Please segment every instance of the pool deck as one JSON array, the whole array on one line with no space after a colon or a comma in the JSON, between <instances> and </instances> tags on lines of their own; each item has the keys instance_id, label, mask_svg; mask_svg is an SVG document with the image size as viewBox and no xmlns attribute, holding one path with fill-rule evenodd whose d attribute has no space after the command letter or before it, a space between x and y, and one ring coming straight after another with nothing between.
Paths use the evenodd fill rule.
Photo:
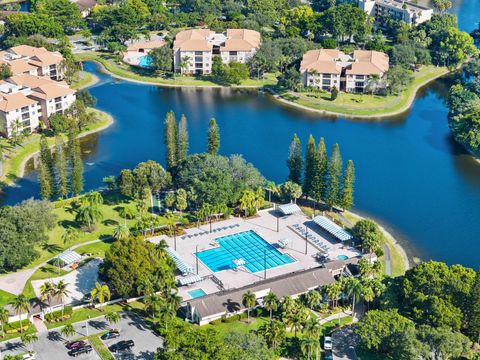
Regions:
<instances>
[{"instance_id":1,"label":"pool deck","mask_svg":"<svg viewBox=\"0 0 480 360\"><path fill-rule=\"evenodd\" d=\"M278 212L272 209L268 209L259 212L257 217L247 219L239 218L233 218L212 224L212 230L237 224L238 226L215 232L208 233L210 228L209 224L185 230L187 235L200 234L194 237L188 238L177 237L177 244L176 251L184 261L195 269L197 261L195 254L197 246L199 252L214 248L213 239L249 230L254 230L266 241L273 245L278 251L291 255L295 262L266 270L266 276L269 278L320 266L314 256L320 251L311 244L307 242L307 254L305 254L306 240L291 229L294 224L307 224L311 233L329 246L328 257L334 261L338 255L346 255L350 257L358 256L359 252L353 249L347 248L324 232L307 217L303 214L296 214L279 217L279 232L276 231ZM242 287L260 281L264 279L264 271L252 273L243 268L213 272L198 259L198 274L207 279L192 285L179 287L179 294L185 300L191 299L187 292L196 289L202 289L207 295L221 290L212 279L212 274L221 281L226 290ZM174 247L174 239L166 236L159 236L148 239L156 244L162 239L166 240L169 246ZM287 238L291 241L285 249L279 248L278 241Z\"/></svg>"}]
</instances>

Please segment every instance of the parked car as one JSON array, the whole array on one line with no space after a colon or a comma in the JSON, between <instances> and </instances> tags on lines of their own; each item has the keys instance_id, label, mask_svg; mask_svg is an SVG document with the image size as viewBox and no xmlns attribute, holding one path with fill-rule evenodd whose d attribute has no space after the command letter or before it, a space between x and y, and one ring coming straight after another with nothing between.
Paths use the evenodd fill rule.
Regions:
<instances>
[{"instance_id":1,"label":"parked car","mask_svg":"<svg viewBox=\"0 0 480 360\"><path fill-rule=\"evenodd\" d=\"M324 359L325 360L333 360L333 354L331 350L327 350L326 352L325 350Z\"/></svg>"},{"instance_id":2,"label":"parked car","mask_svg":"<svg viewBox=\"0 0 480 360\"><path fill-rule=\"evenodd\" d=\"M36 353L34 352L30 352L26 354L25 354L22 356L22 360L35 360L36 358Z\"/></svg>"},{"instance_id":3,"label":"parked car","mask_svg":"<svg viewBox=\"0 0 480 360\"><path fill-rule=\"evenodd\" d=\"M82 354L90 353L92 350L92 346L90 345L83 345L85 346L78 347L73 349L68 352L68 355L75 357Z\"/></svg>"},{"instance_id":4,"label":"parked car","mask_svg":"<svg viewBox=\"0 0 480 360\"><path fill-rule=\"evenodd\" d=\"M127 350L134 346L134 341L132 340L123 340L109 347L109 349L111 352L115 352L120 351Z\"/></svg>"},{"instance_id":5,"label":"parked car","mask_svg":"<svg viewBox=\"0 0 480 360\"><path fill-rule=\"evenodd\" d=\"M101 336L102 341L103 340L107 340L116 338L120 336L120 334L118 330L109 330Z\"/></svg>"},{"instance_id":6,"label":"parked car","mask_svg":"<svg viewBox=\"0 0 480 360\"><path fill-rule=\"evenodd\" d=\"M327 350L332 350L333 346L332 342L332 338L329 336L325 336L324 341L324 349Z\"/></svg>"},{"instance_id":7,"label":"parked car","mask_svg":"<svg viewBox=\"0 0 480 360\"><path fill-rule=\"evenodd\" d=\"M84 341L70 341L66 343L66 348L70 350L83 346L87 345L88 344Z\"/></svg>"}]
</instances>

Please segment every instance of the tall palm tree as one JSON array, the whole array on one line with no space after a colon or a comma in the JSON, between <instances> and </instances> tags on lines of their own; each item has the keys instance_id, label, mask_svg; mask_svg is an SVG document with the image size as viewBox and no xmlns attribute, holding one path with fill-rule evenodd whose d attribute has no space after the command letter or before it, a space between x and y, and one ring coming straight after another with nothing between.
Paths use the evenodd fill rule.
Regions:
<instances>
[{"instance_id":1,"label":"tall palm tree","mask_svg":"<svg viewBox=\"0 0 480 360\"><path fill-rule=\"evenodd\" d=\"M319 340L317 339L307 337L307 338L301 340L300 344L301 350L301 352L305 355L307 355L307 359L310 360L312 352L319 346Z\"/></svg>"},{"instance_id":2,"label":"tall palm tree","mask_svg":"<svg viewBox=\"0 0 480 360\"><path fill-rule=\"evenodd\" d=\"M164 301L162 297L158 295L153 293L153 294L146 295L144 299L145 307L145 311L146 311L150 310L152 318L155 319L155 316L158 311L163 304Z\"/></svg>"},{"instance_id":3,"label":"tall palm tree","mask_svg":"<svg viewBox=\"0 0 480 360\"><path fill-rule=\"evenodd\" d=\"M250 209L254 207L255 197L255 193L249 190L245 190L242 196L239 201L239 205L240 209L245 211L245 217L247 217L248 213L247 214L248 209Z\"/></svg>"},{"instance_id":4,"label":"tall palm tree","mask_svg":"<svg viewBox=\"0 0 480 360\"><path fill-rule=\"evenodd\" d=\"M110 312L105 315L105 319L112 325L118 323L120 320L120 315L117 313L119 312Z\"/></svg>"},{"instance_id":5,"label":"tall palm tree","mask_svg":"<svg viewBox=\"0 0 480 360\"><path fill-rule=\"evenodd\" d=\"M172 213L167 213L164 217L165 222L164 222L168 229L169 229L170 235L172 238L176 232L177 219L175 215Z\"/></svg>"},{"instance_id":6,"label":"tall palm tree","mask_svg":"<svg viewBox=\"0 0 480 360\"><path fill-rule=\"evenodd\" d=\"M73 325L71 324L66 324L61 330L61 334L66 337L70 337L76 334L76 331Z\"/></svg>"},{"instance_id":7,"label":"tall palm tree","mask_svg":"<svg viewBox=\"0 0 480 360\"><path fill-rule=\"evenodd\" d=\"M118 224L115 228L113 233L113 237L117 240L123 240L128 239L130 235L130 231L128 227L124 224Z\"/></svg>"},{"instance_id":8,"label":"tall palm tree","mask_svg":"<svg viewBox=\"0 0 480 360\"><path fill-rule=\"evenodd\" d=\"M165 301L163 301L158 310L158 314L159 320L165 324L165 330L169 331L168 330L168 322L176 315L176 311L171 304Z\"/></svg>"},{"instance_id":9,"label":"tall palm tree","mask_svg":"<svg viewBox=\"0 0 480 360\"><path fill-rule=\"evenodd\" d=\"M100 209L96 206L88 204L81 206L78 210L76 217L76 220L84 224L87 224L89 230L90 229L91 230L93 224L102 219L103 215Z\"/></svg>"},{"instance_id":10,"label":"tall palm tree","mask_svg":"<svg viewBox=\"0 0 480 360\"><path fill-rule=\"evenodd\" d=\"M124 206L119 209L119 215L124 218L124 223L126 226L126 221L128 217L128 219L132 219L134 218L136 213L135 209L131 206Z\"/></svg>"},{"instance_id":11,"label":"tall palm tree","mask_svg":"<svg viewBox=\"0 0 480 360\"><path fill-rule=\"evenodd\" d=\"M345 292L347 296L352 297L352 322L355 318L355 305L359 302L362 295L363 289L362 282L358 279L353 277L349 277L347 281L345 283Z\"/></svg>"},{"instance_id":12,"label":"tall palm tree","mask_svg":"<svg viewBox=\"0 0 480 360\"><path fill-rule=\"evenodd\" d=\"M64 232L62 235L61 239L62 239L65 245L72 243L78 240L80 234L78 230L72 227L68 227Z\"/></svg>"},{"instance_id":13,"label":"tall palm tree","mask_svg":"<svg viewBox=\"0 0 480 360\"><path fill-rule=\"evenodd\" d=\"M37 333L26 333L21 336L21 340L26 346L28 351L28 345L38 341L38 336L35 334Z\"/></svg>"},{"instance_id":14,"label":"tall palm tree","mask_svg":"<svg viewBox=\"0 0 480 360\"><path fill-rule=\"evenodd\" d=\"M256 295L249 290L250 291L248 291L242 295L242 301L243 305L247 308L247 321L250 322L250 309L255 306L256 300Z\"/></svg>"},{"instance_id":15,"label":"tall palm tree","mask_svg":"<svg viewBox=\"0 0 480 360\"><path fill-rule=\"evenodd\" d=\"M278 188L274 182L273 181L269 181L266 186L266 190L268 191L269 195L269 201L271 204L271 198L272 194L277 194L278 192Z\"/></svg>"},{"instance_id":16,"label":"tall palm tree","mask_svg":"<svg viewBox=\"0 0 480 360\"><path fill-rule=\"evenodd\" d=\"M86 204L88 204L92 206L98 206L104 203L103 197L100 192L96 191L92 191L84 195L83 200L84 200Z\"/></svg>"},{"instance_id":17,"label":"tall palm tree","mask_svg":"<svg viewBox=\"0 0 480 360\"><path fill-rule=\"evenodd\" d=\"M2 337L4 337L5 336L4 325L5 324L8 322L9 316L10 315L8 310L3 307L0 307L0 320L2 328Z\"/></svg>"},{"instance_id":18,"label":"tall palm tree","mask_svg":"<svg viewBox=\"0 0 480 360\"><path fill-rule=\"evenodd\" d=\"M45 281L40 287L40 300L45 301L46 301L49 307L51 313L51 301L56 289L55 290L55 285L50 281Z\"/></svg>"},{"instance_id":19,"label":"tall palm tree","mask_svg":"<svg viewBox=\"0 0 480 360\"><path fill-rule=\"evenodd\" d=\"M111 297L110 289L109 289L108 285L104 284L103 285L98 282L96 282L95 287L91 290L90 295L90 296L92 302L96 300L97 300L100 305L104 303L105 301L109 301Z\"/></svg>"},{"instance_id":20,"label":"tall palm tree","mask_svg":"<svg viewBox=\"0 0 480 360\"><path fill-rule=\"evenodd\" d=\"M181 296L180 296L176 293L172 293L167 300L171 305L174 310L177 311L180 307L183 300Z\"/></svg>"},{"instance_id":21,"label":"tall palm tree","mask_svg":"<svg viewBox=\"0 0 480 360\"><path fill-rule=\"evenodd\" d=\"M311 309L309 310L313 310L314 307L319 305L322 299L321 294L316 290L312 290L305 295L305 299L308 307Z\"/></svg>"},{"instance_id":22,"label":"tall palm tree","mask_svg":"<svg viewBox=\"0 0 480 360\"><path fill-rule=\"evenodd\" d=\"M20 325L20 332L23 332L22 321L22 314L24 313L28 313L30 307L28 299L22 294L16 296L10 304L12 305L15 312L19 317Z\"/></svg>"},{"instance_id":23,"label":"tall palm tree","mask_svg":"<svg viewBox=\"0 0 480 360\"><path fill-rule=\"evenodd\" d=\"M147 278L143 279L142 279L137 287L137 293L145 296L153 293L154 291L152 282Z\"/></svg>"},{"instance_id":24,"label":"tall palm tree","mask_svg":"<svg viewBox=\"0 0 480 360\"><path fill-rule=\"evenodd\" d=\"M69 295L71 293L68 289L69 284L62 280L57 283L55 287L54 296L58 298L62 304L62 320L64 319L65 299L65 297Z\"/></svg>"},{"instance_id":25,"label":"tall palm tree","mask_svg":"<svg viewBox=\"0 0 480 360\"><path fill-rule=\"evenodd\" d=\"M270 314L270 319L272 319L273 311L276 311L278 308L278 299L276 295L272 292L270 292L264 297L263 302L264 307Z\"/></svg>"},{"instance_id":26,"label":"tall palm tree","mask_svg":"<svg viewBox=\"0 0 480 360\"><path fill-rule=\"evenodd\" d=\"M320 337L322 328L320 323L316 318L310 317L303 327L303 331L306 335L308 338L312 338L318 340Z\"/></svg>"},{"instance_id":27,"label":"tall palm tree","mask_svg":"<svg viewBox=\"0 0 480 360\"><path fill-rule=\"evenodd\" d=\"M309 317L309 313L307 309L302 305L295 301L295 305L290 312L285 315L284 321L294 332L295 338L298 338L297 335L298 330L300 330Z\"/></svg>"},{"instance_id":28,"label":"tall palm tree","mask_svg":"<svg viewBox=\"0 0 480 360\"><path fill-rule=\"evenodd\" d=\"M268 345L273 347L275 351L278 345L284 340L286 336L285 324L280 321L276 320L270 320L269 322L263 325L259 328L259 332L264 338Z\"/></svg>"}]
</instances>

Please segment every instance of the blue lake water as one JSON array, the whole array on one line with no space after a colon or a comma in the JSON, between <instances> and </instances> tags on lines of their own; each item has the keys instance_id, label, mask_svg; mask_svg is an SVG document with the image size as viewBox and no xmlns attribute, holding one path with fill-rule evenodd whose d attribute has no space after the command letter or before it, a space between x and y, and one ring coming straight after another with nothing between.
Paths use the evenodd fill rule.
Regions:
<instances>
[{"instance_id":1,"label":"blue lake water","mask_svg":"<svg viewBox=\"0 0 480 360\"><path fill-rule=\"evenodd\" d=\"M422 90L408 113L385 121L366 121L329 118L312 113L295 110L275 102L270 96L254 91L222 89L171 89L119 81L103 74L98 74L94 64L86 63L86 69L97 74L102 81L89 90L98 100L98 108L112 114L116 120L114 125L101 133L82 139L85 165L85 184L87 189L97 188L105 176L117 174L122 168L135 166L139 162L151 159L164 163L163 120L166 112L173 109L179 117L183 112L189 120L190 152L205 151L208 122L211 117L217 118L221 132L221 154L241 153L268 178L281 183L287 177L286 156L293 133L297 133L305 146L309 134L325 137L329 150L335 142L340 143L343 159L354 159L357 173L355 211L373 217L378 220L397 236L410 253L423 259L432 259L478 267L480 263L480 165L451 140L447 122L447 109L444 102L450 81L441 78ZM35 172L31 171L13 188L9 188L3 196L3 202L11 204L37 194L39 190ZM452 11L459 14L461 27L471 31L480 17L480 2L476 0L462 0Z\"/></svg>"}]
</instances>

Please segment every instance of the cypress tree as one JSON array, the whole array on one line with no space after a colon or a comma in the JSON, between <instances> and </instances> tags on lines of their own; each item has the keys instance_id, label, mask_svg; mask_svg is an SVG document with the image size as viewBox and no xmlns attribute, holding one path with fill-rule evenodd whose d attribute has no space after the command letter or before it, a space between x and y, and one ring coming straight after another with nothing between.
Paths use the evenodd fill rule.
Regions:
<instances>
[{"instance_id":1,"label":"cypress tree","mask_svg":"<svg viewBox=\"0 0 480 360\"><path fill-rule=\"evenodd\" d=\"M67 162L65 156L64 148L64 144L63 140L59 137L56 138L55 153L55 159L56 181L56 192L61 198L68 196L68 189L67 168Z\"/></svg>"},{"instance_id":2,"label":"cypress tree","mask_svg":"<svg viewBox=\"0 0 480 360\"><path fill-rule=\"evenodd\" d=\"M480 343L480 268L476 273L476 277L470 292L467 303L466 315L467 321L467 334L470 339L474 342Z\"/></svg>"},{"instance_id":3,"label":"cypress tree","mask_svg":"<svg viewBox=\"0 0 480 360\"><path fill-rule=\"evenodd\" d=\"M179 163L186 160L188 152L189 144L189 139L187 125L187 120L185 116L186 115L182 115L179 125L178 130L178 163Z\"/></svg>"},{"instance_id":4,"label":"cypress tree","mask_svg":"<svg viewBox=\"0 0 480 360\"><path fill-rule=\"evenodd\" d=\"M41 198L44 199L49 199L52 195L52 188L51 177L45 165L41 160L38 165L38 177L40 185L41 193Z\"/></svg>"},{"instance_id":5,"label":"cypress tree","mask_svg":"<svg viewBox=\"0 0 480 360\"><path fill-rule=\"evenodd\" d=\"M343 182L340 197L340 206L345 210L349 210L353 206L354 200L354 187L353 187L355 180L355 171L354 164L352 160L348 160L347 164L346 169L343 176Z\"/></svg>"},{"instance_id":6,"label":"cypress tree","mask_svg":"<svg viewBox=\"0 0 480 360\"><path fill-rule=\"evenodd\" d=\"M212 155L216 155L218 153L220 146L220 138L219 129L217 124L215 118L211 118L209 125L208 134L208 153Z\"/></svg>"},{"instance_id":7,"label":"cypress tree","mask_svg":"<svg viewBox=\"0 0 480 360\"><path fill-rule=\"evenodd\" d=\"M79 139L75 139L73 142L71 151L70 155L71 159L71 187L72 191L75 195L79 195L83 189L83 163L81 157L81 151L80 146Z\"/></svg>"},{"instance_id":8,"label":"cypress tree","mask_svg":"<svg viewBox=\"0 0 480 360\"><path fill-rule=\"evenodd\" d=\"M317 172L318 166L318 156L314 136L310 135L307 145L306 151L305 162L305 171L303 187L303 192L306 197L312 196L312 189L315 177Z\"/></svg>"},{"instance_id":9,"label":"cypress tree","mask_svg":"<svg viewBox=\"0 0 480 360\"><path fill-rule=\"evenodd\" d=\"M339 198L340 184L343 164L340 152L339 145L335 144L332 151L331 156L328 163L328 168L327 177L328 181L327 188L326 204L327 204L331 210L335 205L339 205Z\"/></svg>"},{"instance_id":10,"label":"cypress tree","mask_svg":"<svg viewBox=\"0 0 480 360\"><path fill-rule=\"evenodd\" d=\"M301 148L301 144L297 134L295 134L289 147L289 153L287 163L289 169L289 173L288 180L292 181L301 186L301 179L303 164L302 153Z\"/></svg>"},{"instance_id":11,"label":"cypress tree","mask_svg":"<svg viewBox=\"0 0 480 360\"><path fill-rule=\"evenodd\" d=\"M172 171L175 167L177 163L177 126L175 116L175 114L171 111L167 113L164 124L164 141L166 148L166 166L168 171Z\"/></svg>"},{"instance_id":12,"label":"cypress tree","mask_svg":"<svg viewBox=\"0 0 480 360\"><path fill-rule=\"evenodd\" d=\"M328 179L327 178L328 160L326 148L323 136L319 142L317 149L318 154L317 159L318 157L318 170L319 174L315 187L316 185L315 191L317 191L318 200L322 199L326 199Z\"/></svg>"}]
</instances>

